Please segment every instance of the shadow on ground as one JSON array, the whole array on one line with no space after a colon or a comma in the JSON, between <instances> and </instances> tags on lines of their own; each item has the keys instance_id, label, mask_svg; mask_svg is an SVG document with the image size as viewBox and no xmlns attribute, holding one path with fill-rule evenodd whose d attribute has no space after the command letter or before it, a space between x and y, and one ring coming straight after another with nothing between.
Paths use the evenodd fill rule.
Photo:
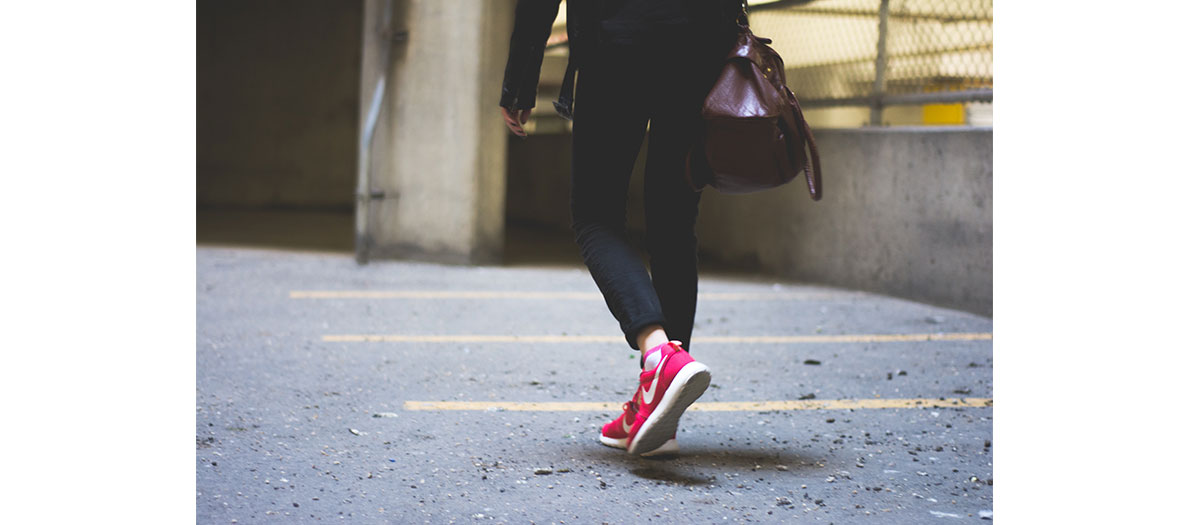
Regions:
<instances>
[{"instance_id":1,"label":"shadow on ground","mask_svg":"<svg viewBox=\"0 0 1180 525\"><path fill-rule=\"evenodd\" d=\"M698 447L682 450L681 454L646 458L632 456L620 450L603 447L598 450L589 450L582 456L589 461L614 464L626 469L632 474L641 478L686 486L696 486L716 483L716 475L735 471L750 472L763 472L769 475L793 472L806 472L829 469L822 458L805 455L792 451L767 449L737 450L728 447L722 448Z\"/></svg>"}]
</instances>

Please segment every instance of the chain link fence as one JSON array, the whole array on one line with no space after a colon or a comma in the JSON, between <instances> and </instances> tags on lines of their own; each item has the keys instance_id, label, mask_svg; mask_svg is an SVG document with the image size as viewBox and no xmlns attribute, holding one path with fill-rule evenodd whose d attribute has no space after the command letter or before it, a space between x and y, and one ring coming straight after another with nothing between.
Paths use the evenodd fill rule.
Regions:
<instances>
[{"instance_id":1,"label":"chain link fence","mask_svg":"<svg viewBox=\"0 0 1180 525\"><path fill-rule=\"evenodd\" d=\"M992 91L992 0L789 0L750 3L750 24L756 35L773 39L772 46L784 59L788 83L818 128L870 124L944 124L989 125Z\"/></svg>"}]
</instances>

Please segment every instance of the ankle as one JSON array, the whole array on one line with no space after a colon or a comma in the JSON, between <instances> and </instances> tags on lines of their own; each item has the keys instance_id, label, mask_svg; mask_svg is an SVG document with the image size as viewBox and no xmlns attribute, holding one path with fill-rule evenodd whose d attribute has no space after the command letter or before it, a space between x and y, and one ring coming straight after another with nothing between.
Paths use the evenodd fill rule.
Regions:
<instances>
[{"instance_id":1,"label":"ankle","mask_svg":"<svg viewBox=\"0 0 1180 525\"><path fill-rule=\"evenodd\" d=\"M637 339L639 346L642 350L645 357L650 350L669 342L669 338L661 325L652 325L645 328L639 332Z\"/></svg>"}]
</instances>

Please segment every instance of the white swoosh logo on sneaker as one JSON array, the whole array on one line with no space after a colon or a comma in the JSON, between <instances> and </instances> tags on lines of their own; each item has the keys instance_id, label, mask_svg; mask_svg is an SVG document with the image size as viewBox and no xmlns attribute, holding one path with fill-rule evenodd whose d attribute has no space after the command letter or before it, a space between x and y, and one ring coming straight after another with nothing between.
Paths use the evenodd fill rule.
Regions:
<instances>
[{"instance_id":1,"label":"white swoosh logo on sneaker","mask_svg":"<svg viewBox=\"0 0 1180 525\"><path fill-rule=\"evenodd\" d=\"M655 375L652 381L650 389L641 389L644 404L647 405L651 404L657 386L664 366L671 354L670 353L662 356L660 361L657 366Z\"/></svg>"},{"instance_id":2,"label":"white swoosh logo on sneaker","mask_svg":"<svg viewBox=\"0 0 1180 525\"><path fill-rule=\"evenodd\" d=\"M626 417L624 416L622 424L623 432L629 434L632 427L632 424L631 424L626 421Z\"/></svg>"}]
</instances>

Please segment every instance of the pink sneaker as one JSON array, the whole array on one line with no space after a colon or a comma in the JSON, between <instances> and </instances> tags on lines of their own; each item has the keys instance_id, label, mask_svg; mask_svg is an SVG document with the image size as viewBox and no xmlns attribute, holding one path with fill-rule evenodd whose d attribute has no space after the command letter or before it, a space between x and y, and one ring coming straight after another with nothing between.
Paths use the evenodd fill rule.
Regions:
<instances>
[{"instance_id":1,"label":"pink sneaker","mask_svg":"<svg viewBox=\"0 0 1180 525\"><path fill-rule=\"evenodd\" d=\"M711 374L707 366L698 362L679 346L679 341L673 341L647 351L648 354L657 351L661 352L661 358L656 368L640 373L640 388L633 401L636 406L635 418L628 434L627 449L630 454L641 454L656 450L675 435L679 420L684 411L705 392L711 382ZM627 415L625 410L622 419L624 424Z\"/></svg>"},{"instance_id":2,"label":"pink sneaker","mask_svg":"<svg viewBox=\"0 0 1180 525\"><path fill-rule=\"evenodd\" d=\"M627 440L638 410L636 404L633 399L624 404L623 413L619 418L604 425L599 440L605 445L615 448L627 449ZM645 457L675 454L680 451L674 433L673 437L654 450L640 454Z\"/></svg>"}]
</instances>

